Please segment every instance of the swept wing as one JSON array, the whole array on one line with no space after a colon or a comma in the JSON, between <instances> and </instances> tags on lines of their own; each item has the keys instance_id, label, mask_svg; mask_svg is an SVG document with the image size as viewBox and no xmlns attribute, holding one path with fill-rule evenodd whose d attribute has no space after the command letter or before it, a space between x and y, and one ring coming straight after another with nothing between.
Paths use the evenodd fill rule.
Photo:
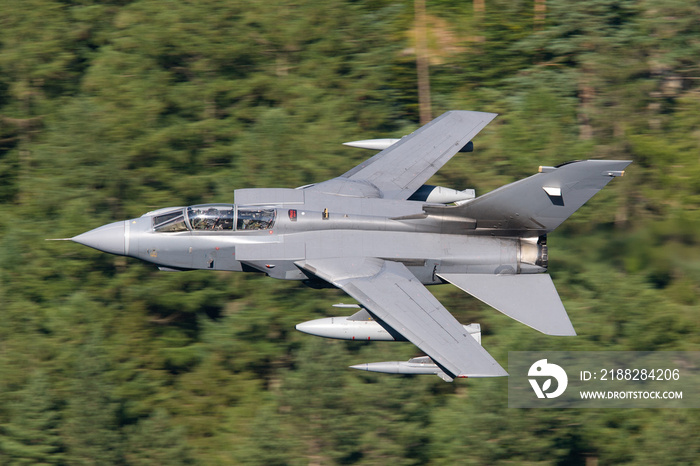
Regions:
<instances>
[{"instance_id":1,"label":"swept wing","mask_svg":"<svg viewBox=\"0 0 700 466\"><path fill-rule=\"evenodd\" d=\"M305 188L327 193L363 197L377 197L386 199L403 200L407 199L488 124L498 114L470 111L449 111L339 177Z\"/></svg>"},{"instance_id":2,"label":"swept wing","mask_svg":"<svg viewBox=\"0 0 700 466\"><path fill-rule=\"evenodd\" d=\"M364 306L376 319L402 335L423 351L451 378L506 376L507 372L476 342L460 324L402 263L373 258L338 258L304 261L297 263L299 267L340 288Z\"/></svg>"}]
</instances>

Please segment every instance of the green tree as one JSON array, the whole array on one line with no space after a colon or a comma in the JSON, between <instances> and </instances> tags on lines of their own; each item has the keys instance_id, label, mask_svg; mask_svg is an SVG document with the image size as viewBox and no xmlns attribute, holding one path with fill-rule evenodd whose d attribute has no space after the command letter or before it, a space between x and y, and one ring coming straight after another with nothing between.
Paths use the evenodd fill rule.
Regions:
<instances>
[{"instance_id":1,"label":"green tree","mask_svg":"<svg viewBox=\"0 0 700 466\"><path fill-rule=\"evenodd\" d=\"M66 459L71 464L94 465L116 464L123 461L124 447L124 439L119 429L118 412L118 405L114 400L112 394L113 389L108 379L108 362L101 342L102 338L100 332L94 332L86 343L75 348L73 375L70 381L70 390L65 411L65 421L61 426L61 436L67 448Z\"/></svg>"},{"instance_id":2,"label":"green tree","mask_svg":"<svg viewBox=\"0 0 700 466\"><path fill-rule=\"evenodd\" d=\"M125 449L124 458L126 463L132 465L147 465L158 464L179 465L192 464L185 434L185 429L173 426L171 417L163 409L157 409L151 416L126 429Z\"/></svg>"},{"instance_id":3,"label":"green tree","mask_svg":"<svg viewBox=\"0 0 700 466\"><path fill-rule=\"evenodd\" d=\"M5 465L36 465L63 464L65 447L62 442L58 430L61 420L59 403L52 391L46 375L39 369L29 375L25 388L12 394L6 404L6 408L9 413L8 421L0 425L0 458Z\"/></svg>"}]
</instances>

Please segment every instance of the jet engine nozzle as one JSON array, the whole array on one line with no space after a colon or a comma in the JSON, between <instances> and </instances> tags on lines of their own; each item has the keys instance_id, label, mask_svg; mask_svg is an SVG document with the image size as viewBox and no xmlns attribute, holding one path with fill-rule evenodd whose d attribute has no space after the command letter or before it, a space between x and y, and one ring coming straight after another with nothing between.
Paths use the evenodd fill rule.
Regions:
<instances>
[{"instance_id":1,"label":"jet engine nozzle","mask_svg":"<svg viewBox=\"0 0 700 466\"><path fill-rule=\"evenodd\" d=\"M535 266L543 269L542 272L546 271L548 267L548 257L547 238L545 234L536 240L533 238L522 238L520 241L520 248L519 261L521 265L523 264L531 266Z\"/></svg>"}]
</instances>

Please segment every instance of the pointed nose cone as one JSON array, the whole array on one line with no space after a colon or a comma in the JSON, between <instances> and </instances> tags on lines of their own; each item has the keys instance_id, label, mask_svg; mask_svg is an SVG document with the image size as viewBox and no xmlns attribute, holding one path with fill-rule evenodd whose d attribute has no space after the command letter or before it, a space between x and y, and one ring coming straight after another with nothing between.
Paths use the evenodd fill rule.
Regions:
<instances>
[{"instance_id":1,"label":"pointed nose cone","mask_svg":"<svg viewBox=\"0 0 700 466\"><path fill-rule=\"evenodd\" d=\"M295 327L298 331L312 335L333 338L334 333L343 333L342 330L338 331L339 324L333 327L333 318L324 318L320 319L317 319L297 324ZM336 329L336 332L332 331Z\"/></svg>"},{"instance_id":2,"label":"pointed nose cone","mask_svg":"<svg viewBox=\"0 0 700 466\"><path fill-rule=\"evenodd\" d=\"M101 251L119 255L125 255L126 248L125 239L126 221L118 221L92 230L70 239L77 243L85 245Z\"/></svg>"},{"instance_id":3,"label":"pointed nose cone","mask_svg":"<svg viewBox=\"0 0 700 466\"><path fill-rule=\"evenodd\" d=\"M307 321L309 322L304 322L296 325L295 327L298 331L309 334L314 334L313 331L315 328L315 324L314 326L313 321Z\"/></svg>"}]
</instances>

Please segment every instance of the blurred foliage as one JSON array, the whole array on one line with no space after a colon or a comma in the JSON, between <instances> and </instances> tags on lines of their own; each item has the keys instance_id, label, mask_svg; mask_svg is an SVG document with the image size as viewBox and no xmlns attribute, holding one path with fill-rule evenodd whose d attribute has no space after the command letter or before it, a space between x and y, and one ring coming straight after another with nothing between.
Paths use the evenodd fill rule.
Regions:
<instances>
[{"instance_id":1,"label":"blurred foliage","mask_svg":"<svg viewBox=\"0 0 700 466\"><path fill-rule=\"evenodd\" d=\"M237 187L293 187L337 176L369 155L340 145L345 140L403 136L418 126L413 48L413 2L332 0L288 2L130 0L27 0L4 3L0 20L0 374L0 464L478 464L694 464L700 455L699 418L682 410L509 410L505 380L479 380L446 384L433 377L393 377L347 371L347 365L376 360L406 359L416 354L411 344L349 343L312 338L294 331L294 324L334 313L329 304L349 300L337 290L313 290L259 276L200 272L164 274L145 264L44 238L69 237L111 221L170 205L230 201ZM612 183L550 237L550 270L580 336L565 340L544 337L447 286L432 289L460 321L482 323L486 348L502 363L510 350L699 350L700 228L700 3L675 0L547 0L544 23L536 23L533 0L470 2L442 0L428 3L433 114L456 108L499 112L501 116L478 136L475 153L456 156L432 182L482 193L534 172L536 167L584 158L633 158L627 177Z\"/></svg>"}]
</instances>

